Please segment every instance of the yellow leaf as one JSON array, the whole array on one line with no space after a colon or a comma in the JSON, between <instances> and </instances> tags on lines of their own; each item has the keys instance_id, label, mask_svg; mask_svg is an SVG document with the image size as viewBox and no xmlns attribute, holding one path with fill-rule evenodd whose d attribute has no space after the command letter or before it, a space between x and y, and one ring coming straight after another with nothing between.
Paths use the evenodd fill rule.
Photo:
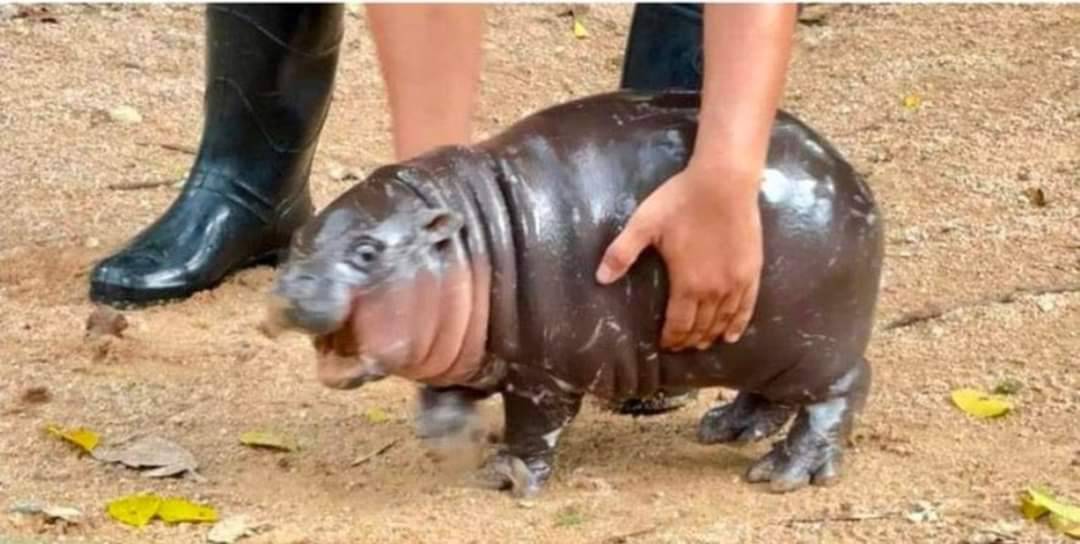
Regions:
<instances>
[{"instance_id":1,"label":"yellow leaf","mask_svg":"<svg viewBox=\"0 0 1080 544\"><path fill-rule=\"evenodd\" d=\"M365 414L365 416L369 422L377 424L386 422L390 419L386 412L379 408L374 407L368 409Z\"/></svg>"},{"instance_id":2,"label":"yellow leaf","mask_svg":"<svg viewBox=\"0 0 1080 544\"><path fill-rule=\"evenodd\" d=\"M1030 495L1025 494L1025 495L1021 497L1021 504L1020 508L1022 514L1025 518L1034 520L1039 518L1046 514L1049 511L1043 506L1036 503Z\"/></svg>"},{"instance_id":3,"label":"yellow leaf","mask_svg":"<svg viewBox=\"0 0 1080 544\"><path fill-rule=\"evenodd\" d=\"M922 104L922 100L920 96L914 93L908 95L904 97L902 102L904 107L910 110L914 110L919 108Z\"/></svg>"},{"instance_id":4,"label":"yellow leaf","mask_svg":"<svg viewBox=\"0 0 1080 544\"><path fill-rule=\"evenodd\" d=\"M584 39L589 35L587 30L581 21L575 17L573 20L573 35L578 39Z\"/></svg>"},{"instance_id":5,"label":"yellow leaf","mask_svg":"<svg viewBox=\"0 0 1080 544\"><path fill-rule=\"evenodd\" d=\"M1071 523L1080 524L1080 506L1066 504L1057 500L1046 490L1039 488L1029 488L1027 491L1027 496L1032 503L1042 507L1056 515Z\"/></svg>"},{"instance_id":6,"label":"yellow leaf","mask_svg":"<svg viewBox=\"0 0 1080 544\"><path fill-rule=\"evenodd\" d=\"M137 527L145 526L157 513L162 502L160 498L154 495L133 495L111 501L107 506L107 512L110 517L126 524Z\"/></svg>"},{"instance_id":7,"label":"yellow leaf","mask_svg":"<svg viewBox=\"0 0 1080 544\"><path fill-rule=\"evenodd\" d=\"M290 436L269 431L251 431L243 433L240 437L240 440L243 444L256 447L263 447L292 452L298 450L298 445L295 439Z\"/></svg>"},{"instance_id":8,"label":"yellow leaf","mask_svg":"<svg viewBox=\"0 0 1080 544\"><path fill-rule=\"evenodd\" d=\"M1012 409L1012 405L1000 396L992 395L970 388L963 388L952 391L951 396L953 403L967 413L974 416L985 418L1001 416Z\"/></svg>"},{"instance_id":9,"label":"yellow leaf","mask_svg":"<svg viewBox=\"0 0 1080 544\"><path fill-rule=\"evenodd\" d=\"M1049 525L1057 531L1074 538L1080 538L1080 523L1071 521L1063 517L1056 514L1051 514L1049 518Z\"/></svg>"},{"instance_id":10,"label":"yellow leaf","mask_svg":"<svg viewBox=\"0 0 1080 544\"><path fill-rule=\"evenodd\" d=\"M97 434L89 430L82 428L78 428L65 431L56 425L47 425L46 430L50 433L78 446L87 452L91 451L98 445L100 440Z\"/></svg>"},{"instance_id":11,"label":"yellow leaf","mask_svg":"<svg viewBox=\"0 0 1080 544\"><path fill-rule=\"evenodd\" d=\"M190 522L213 522L217 521L218 517L215 509L209 506L196 504L181 498L168 498L161 501L160 507L157 512L158 517L167 523Z\"/></svg>"}]
</instances>

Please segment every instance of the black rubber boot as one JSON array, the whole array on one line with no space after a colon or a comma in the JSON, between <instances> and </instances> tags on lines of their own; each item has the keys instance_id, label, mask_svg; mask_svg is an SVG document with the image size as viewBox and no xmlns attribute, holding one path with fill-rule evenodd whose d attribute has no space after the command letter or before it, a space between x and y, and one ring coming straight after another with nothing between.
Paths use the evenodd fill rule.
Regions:
<instances>
[{"instance_id":1,"label":"black rubber boot","mask_svg":"<svg viewBox=\"0 0 1080 544\"><path fill-rule=\"evenodd\" d=\"M638 3L635 7L624 58L623 72L620 87L625 90L658 91L669 89L701 90L703 78L703 25L701 4L646 4ZM663 389L651 397L629 399L611 404L608 408L615 413L637 416L658 415L682 408L696 399L698 391L694 389Z\"/></svg>"},{"instance_id":2,"label":"black rubber boot","mask_svg":"<svg viewBox=\"0 0 1080 544\"><path fill-rule=\"evenodd\" d=\"M702 4L656 4L638 3L635 7L625 51L622 77L620 87L624 89L651 91L670 89L701 90L703 71L703 37Z\"/></svg>"},{"instance_id":3,"label":"black rubber boot","mask_svg":"<svg viewBox=\"0 0 1080 544\"><path fill-rule=\"evenodd\" d=\"M231 272L261 262L273 263L287 246L293 231L314 215L308 187L308 175L323 123L328 113L344 27L342 4L207 5L205 119L200 147L190 174L177 198L159 219L139 233L126 247L98 264L90 276L90 300L117 306L131 306L183 298L218 284Z\"/></svg>"}]
</instances>

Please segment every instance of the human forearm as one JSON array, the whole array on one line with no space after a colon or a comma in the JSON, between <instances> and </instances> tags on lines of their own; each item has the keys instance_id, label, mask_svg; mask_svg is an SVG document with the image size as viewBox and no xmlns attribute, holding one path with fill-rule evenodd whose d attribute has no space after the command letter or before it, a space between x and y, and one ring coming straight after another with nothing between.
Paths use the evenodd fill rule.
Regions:
<instances>
[{"instance_id":1,"label":"human forearm","mask_svg":"<svg viewBox=\"0 0 1080 544\"><path fill-rule=\"evenodd\" d=\"M484 6L435 4L410 5L370 4L367 10L392 114L395 154L398 160L403 160L442 145L469 143L481 69L484 22Z\"/></svg>"},{"instance_id":2,"label":"human forearm","mask_svg":"<svg viewBox=\"0 0 1080 544\"><path fill-rule=\"evenodd\" d=\"M747 196L756 195L761 168L764 164L772 123L783 92L792 45L796 11L796 4L707 4L704 8L704 77L699 127L692 162L693 168L719 174L708 178L736 185L724 187L724 192L735 191Z\"/></svg>"}]
</instances>

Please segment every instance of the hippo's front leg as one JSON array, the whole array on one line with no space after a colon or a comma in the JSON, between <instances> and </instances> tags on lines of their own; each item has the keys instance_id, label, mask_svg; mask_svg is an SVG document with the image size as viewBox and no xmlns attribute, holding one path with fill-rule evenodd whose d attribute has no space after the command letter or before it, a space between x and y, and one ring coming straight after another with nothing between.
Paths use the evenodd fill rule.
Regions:
<instances>
[{"instance_id":1,"label":"hippo's front leg","mask_svg":"<svg viewBox=\"0 0 1080 544\"><path fill-rule=\"evenodd\" d=\"M477 403L489 397L494 393L458 386L438 387L425 384L418 389L418 410L416 418L416 435L427 443L437 443L443 441L453 441L466 437L481 425L480 416L476 408Z\"/></svg>"},{"instance_id":2,"label":"hippo's front leg","mask_svg":"<svg viewBox=\"0 0 1080 544\"><path fill-rule=\"evenodd\" d=\"M567 390L544 378L524 385L512 380L503 392L503 400L505 419L505 443L502 449L491 462L488 471L493 484L503 489L510 487L515 495L521 497L533 496L541 490L553 472L555 454L559 436L580 410L583 396L581 392Z\"/></svg>"}]
</instances>

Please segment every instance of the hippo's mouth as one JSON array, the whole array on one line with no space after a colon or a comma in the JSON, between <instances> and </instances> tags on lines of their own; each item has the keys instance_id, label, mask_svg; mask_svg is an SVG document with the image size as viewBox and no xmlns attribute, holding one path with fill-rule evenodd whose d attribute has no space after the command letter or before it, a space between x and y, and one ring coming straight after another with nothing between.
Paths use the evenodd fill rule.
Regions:
<instances>
[{"instance_id":1,"label":"hippo's mouth","mask_svg":"<svg viewBox=\"0 0 1080 544\"><path fill-rule=\"evenodd\" d=\"M313 342L317 355L317 373L320 381L329 388L346 390L357 388L365 384L386 378L386 374L374 358L362 353L351 322L347 322L343 327L332 333L315 336Z\"/></svg>"},{"instance_id":2,"label":"hippo's mouth","mask_svg":"<svg viewBox=\"0 0 1080 544\"><path fill-rule=\"evenodd\" d=\"M313 340L314 346L320 356L334 356L350 358L356 357L360 354L359 345L354 334L352 325L347 322L343 327L331 333L315 336Z\"/></svg>"}]
</instances>

